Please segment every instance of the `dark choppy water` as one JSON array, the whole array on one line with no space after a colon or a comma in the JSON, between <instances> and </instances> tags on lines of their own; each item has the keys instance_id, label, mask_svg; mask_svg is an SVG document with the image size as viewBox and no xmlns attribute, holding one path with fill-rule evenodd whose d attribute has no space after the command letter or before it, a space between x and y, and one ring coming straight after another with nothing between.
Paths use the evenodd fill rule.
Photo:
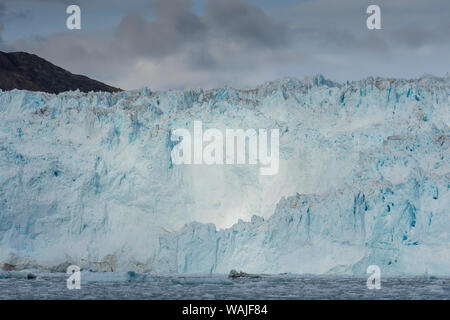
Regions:
<instances>
[{"instance_id":1,"label":"dark choppy water","mask_svg":"<svg viewBox=\"0 0 450 320\"><path fill-rule=\"evenodd\" d=\"M366 286L366 278L360 277L338 276L265 275L257 279L245 278L230 280L225 275L203 276L165 276L137 275L131 278L125 273L81 273L81 290L68 290L66 286L67 275L63 274L44 274L38 273L36 279L30 280L24 279L21 275L5 279L0 279L0 299L446 299L450 299L450 278L429 278L419 277L381 278L381 290L369 290Z\"/></svg>"}]
</instances>

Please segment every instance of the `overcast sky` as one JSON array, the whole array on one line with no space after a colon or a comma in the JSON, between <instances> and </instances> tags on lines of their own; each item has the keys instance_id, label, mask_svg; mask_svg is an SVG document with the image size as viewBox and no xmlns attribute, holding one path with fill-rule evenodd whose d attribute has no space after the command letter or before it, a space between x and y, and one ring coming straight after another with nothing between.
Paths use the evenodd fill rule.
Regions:
<instances>
[{"instance_id":1,"label":"overcast sky","mask_svg":"<svg viewBox=\"0 0 450 320\"><path fill-rule=\"evenodd\" d=\"M154 90L176 88L220 87L226 85L236 87L253 86L267 81L288 77L302 78L307 75L321 74L334 81L357 80L368 76L415 77L428 73L441 76L450 71L450 0L288 0L280 1L258 0L248 1L234 0L27 0L0 0L0 51L24 51L34 53L74 73L82 74L124 89L134 89L146 86ZM66 7L72 3L81 6L81 30L67 30L66 25ZM381 30L368 30L366 26L368 4L378 4L381 8Z\"/></svg>"}]
</instances>

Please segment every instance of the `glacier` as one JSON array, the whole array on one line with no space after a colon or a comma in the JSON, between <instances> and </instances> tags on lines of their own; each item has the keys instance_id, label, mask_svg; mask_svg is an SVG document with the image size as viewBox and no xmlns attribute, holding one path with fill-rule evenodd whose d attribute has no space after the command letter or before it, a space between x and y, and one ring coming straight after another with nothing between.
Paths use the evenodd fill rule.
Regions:
<instances>
[{"instance_id":1,"label":"glacier","mask_svg":"<svg viewBox=\"0 0 450 320\"><path fill-rule=\"evenodd\" d=\"M115 93L82 93L78 91L55 94L18 90L0 91L0 261L25 269L35 268L64 271L68 264L77 264L86 270L151 272L156 274L193 273L228 273L232 268L254 273L362 274L370 264L379 265L383 273L450 275L450 168L449 164L450 78L426 75L416 79L369 78L355 82L336 83L321 76L273 81L253 88L237 89L229 87L211 90L174 90L159 92L145 89ZM257 167L248 165L173 165L169 156L174 145L169 136L175 128L190 128L197 119L209 128L278 128L280 133L280 167L277 176L260 176Z\"/></svg>"}]
</instances>

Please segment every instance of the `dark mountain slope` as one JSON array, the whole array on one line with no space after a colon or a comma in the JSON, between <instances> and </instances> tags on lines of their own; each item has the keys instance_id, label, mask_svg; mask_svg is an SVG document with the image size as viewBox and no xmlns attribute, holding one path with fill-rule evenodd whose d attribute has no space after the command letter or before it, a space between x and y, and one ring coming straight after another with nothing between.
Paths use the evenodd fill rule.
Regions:
<instances>
[{"instance_id":1,"label":"dark mountain slope","mask_svg":"<svg viewBox=\"0 0 450 320\"><path fill-rule=\"evenodd\" d=\"M83 92L96 91L105 91L110 92L121 91L121 89L112 87L100 82L81 75L75 75L33 54L22 52L5 53L0 51L0 88L4 90L20 89L24 89L32 91L40 91L52 93L58 93L66 91L78 89Z\"/></svg>"}]
</instances>

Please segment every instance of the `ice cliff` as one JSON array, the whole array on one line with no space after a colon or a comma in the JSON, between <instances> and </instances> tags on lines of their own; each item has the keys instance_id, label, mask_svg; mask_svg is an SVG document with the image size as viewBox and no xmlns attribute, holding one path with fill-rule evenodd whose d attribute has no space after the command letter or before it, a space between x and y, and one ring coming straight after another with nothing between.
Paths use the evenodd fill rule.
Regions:
<instances>
[{"instance_id":1,"label":"ice cliff","mask_svg":"<svg viewBox=\"0 0 450 320\"><path fill-rule=\"evenodd\" d=\"M254 88L153 92L148 89L116 93L94 93L66 92L57 95L16 90L0 92L0 261L22 267L56 268L70 262L97 271L124 270L148 271L158 273L224 273L234 268L250 272L343 273L364 273L369 264L378 264L384 273L450 275L450 168L449 163L450 79L427 76L412 80L372 78L340 85L319 76L300 81L293 79L271 82ZM206 128L278 128L280 132L280 170L276 176L261 176L254 165L175 165L171 163L171 131L180 127L191 128L194 120L201 120Z\"/></svg>"}]
</instances>

